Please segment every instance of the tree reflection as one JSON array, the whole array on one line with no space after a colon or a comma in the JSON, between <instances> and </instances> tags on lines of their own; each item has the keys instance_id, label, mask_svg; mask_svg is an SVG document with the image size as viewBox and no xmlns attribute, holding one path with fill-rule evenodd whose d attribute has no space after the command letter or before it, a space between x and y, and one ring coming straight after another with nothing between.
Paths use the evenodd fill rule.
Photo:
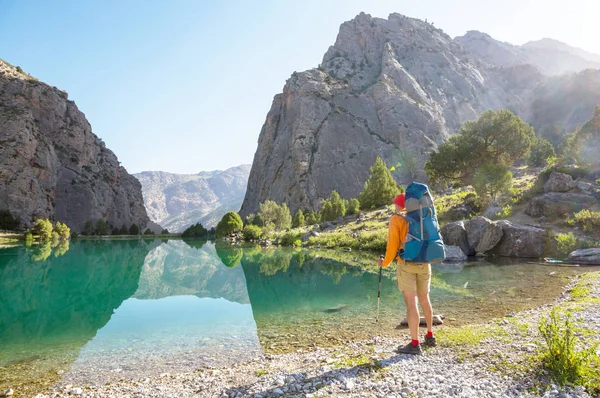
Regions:
<instances>
[{"instance_id":1,"label":"tree reflection","mask_svg":"<svg viewBox=\"0 0 600 398\"><path fill-rule=\"evenodd\" d=\"M240 247L232 246L226 243L227 242L217 241L215 244L216 253L224 265L229 268L232 268L236 266L241 262L243 255L243 251Z\"/></svg>"}]
</instances>

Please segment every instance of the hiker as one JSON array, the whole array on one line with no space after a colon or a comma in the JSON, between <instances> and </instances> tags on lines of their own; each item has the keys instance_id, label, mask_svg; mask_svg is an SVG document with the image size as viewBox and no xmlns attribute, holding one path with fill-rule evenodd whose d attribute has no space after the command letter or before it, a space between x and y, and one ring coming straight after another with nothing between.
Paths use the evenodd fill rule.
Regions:
<instances>
[{"instance_id":1,"label":"hiker","mask_svg":"<svg viewBox=\"0 0 600 398\"><path fill-rule=\"evenodd\" d=\"M390 219L388 233L388 239L385 258L378 261L379 266L387 267L396 259L398 260L397 273L398 287L403 293L407 309L408 324L412 341L405 346L401 346L397 349L397 353L420 355L422 350L419 340L419 332L420 316L417 304L417 296L423 310L427 327L427 333L423 342L428 346L436 346L436 339L433 334L433 313L429 295L431 276L431 262L422 260L434 259L441 262L445 256L445 251L439 233L437 220L428 188L422 184L414 183L407 187L407 194L411 188L411 207L416 208L413 213L406 214L406 194L399 194L393 201L395 208L395 213ZM409 229L421 238L414 239L409 233ZM414 212L418 218L420 214L428 214L422 219L415 219ZM415 188L417 192L417 199L412 199ZM421 198L426 199L423 207ZM411 242L409 249L407 240ZM412 258L420 261L410 261Z\"/></svg>"}]
</instances>

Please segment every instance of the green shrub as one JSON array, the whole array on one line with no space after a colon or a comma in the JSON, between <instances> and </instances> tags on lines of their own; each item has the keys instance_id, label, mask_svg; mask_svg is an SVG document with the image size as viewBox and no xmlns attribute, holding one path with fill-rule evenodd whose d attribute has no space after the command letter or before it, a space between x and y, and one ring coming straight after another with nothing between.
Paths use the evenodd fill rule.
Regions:
<instances>
[{"instance_id":1,"label":"green shrub","mask_svg":"<svg viewBox=\"0 0 600 398\"><path fill-rule=\"evenodd\" d=\"M309 238L309 245L313 246L316 245L320 245L326 247L345 247L356 248L358 247L358 243L357 239L344 232L333 232L329 233L324 233L317 237L313 237Z\"/></svg>"},{"instance_id":2,"label":"green shrub","mask_svg":"<svg viewBox=\"0 0 600 398\"><path fill-rule=\"evenodd\" d=\"M507 110L485 111L477 121L467 121L461 128L460 134L453 136L439 147L438 151L432 153L425 165L425 171L432 183L459 183L466 185L474 183L474 178L477 172L486 165L509 166L522 157L529 154L535 135L533 128L511 112Z\"/></svg>"},{"instance_id":3,"label":"green shrub","mask_svg":"<svg viewBox=\"0 0 600 398\"><path fill-rule=\"evenodd\" d=\"M51 222L47 219L37 219L34 224L33 231L38 237L42 242L49 242L52 238L53 227Z\"/></svg>"},{"instance_id":4,"label":"green shrub","mask_svg":"<svg viewBox=\"0 0 600 398\"><path fill-rule=\"evenodd\" d=\"M13 217L12 213L8 210L0 210L0 230L10 230L12 231L17 230L20 224L20 217Z\"/></svg>"},{"instance_id":5,"label":"green shrub","mask_svg":"<svg viewBox=\"0 0 600 398\"><path fill-rule=\"evenodd\" d=\"M341 198L337 191L333 190L331 193L330 197L326 200L324 202L320 212L321 217L320 217L322 221L332 221L344 216L346 214L346 210L344 202Z\"/></svg>"},{"instance_id":6,"label":"green shrub","mask_svg":"<svg viewBox=\"0 0 600 398\"><path fill-rule=\"evenodd\" d=\"M474 187L478 195L482 197L489 196L494 200L495 200L498 194L508 192L513 184L513 175L506 166L493 164L489 164L484 166L476 173Z\"/></svg>"},{"instance_id":7,"label":"green shrub","mask_svg":"<svg viewBox=\"0 0 600 398\"><path fill-rule=\"evenodd\" d=\"M146 236L150 235L154 235L154 232L149 228L148 228L144 231L143 235L147 235Z\"/></svg>"},{"instance_id":8,"label":"green shrub","mask_svg":"<svg viewBox=\"0 0 600 398\"><path fill-rule=\"evenodd\" d=\"M579 226L583 228L587 232L592 232L600 230L600 212L592 211L585 209L582 210L573 214L573 216L567 218L566 223L571 226Z\"/></svg>"},{"instance_id":9,"label":"green shrub","mask_svg":"<svg viewBox=\"0 0 600 398\"><path fill-rule=\"evenodd\" d=\"M361 250L369 250L374 251L385 252L387 244L387 229L382 229L375 231L361 231L358 235L358 245Z\"/></svg>"},{"instance_id":10,"label":"green shrub","mask_svg":"<svg viewBox=\"0 0 600 398\"><path fill-rule=\"evenodd\" d=\"M400 191L389 169L381 157L378 156L374 164L370 169L370 175L367 181L365 182L363 190L359 195L358 200L364 209L372 209L391 204L394 198L398 195Z\"/></svg>"},{"instance_id":11,"label":"green shrub","mask_svg":"<svg viewBox=\"0 0 600 398\"><path fill-rule=\"evenodd\" d=\"M184 230L182 234L182 238L203 238L207 237L208 233L207 229L203 227L201 223L197 223L193 225L192 225L185 230Z\"/></svg>"},{"instance_id":12,"label":"green shrub","mask_svg":"<svg viewBox=\"0 0 600 398\"><path fill-rule=\"evenodd\" d=\"M226 213L218 224L216 228L216 233L217 237L223 237L227 236L232 233L242 231L243 225L240 215L235 212L231 211Z\"/></svg>"},{"instance_id":13,"label":"green shrub","mask_svg":"<svg viewBox=\"0 0 600 398\"><path fill-rule=\"evenodd\" d=\"M268 200L260 205L260 217L262 220L267 231L279 231L289 229L292 224L292 218L289 209L285 203L279 205L275 202L271 200Z\"/></svg>"},{"instance_id":14,"label":"green shrub","mask_svg":"<svg viewBox=\"0 0 600 398\"><path fill-rule=\"evenodd\" d=\"M295 245L296 241L301 239L299 238L301 238L303 234L301 233L292 232L288 232L281 237L279 243L283 246L290 246Z\"/></svg>"},{"instance_id":15,"label":"green shrub","mask_svg":"<svg viewBox=\"0 0 600 398\"><path fill-rule=\"evenodd\" d=\"M262 234L262 230L259 226L253 225L245 225L243 229L243 236L244 240L248 241L253 240L257 240L261 238Z\"/></svg>"},{"instance_id":16,"label":"green shrub","mask_svg":"<svg viewBox=\"0 0 600 398\"><path fill-rule=\"evenodd\" d=\"M352 215L357 214L360 210L360 203L358 199L354 198L353 198L348 201L348 205L346 207L347 211L346 212L347 215Z\"/></svg>"},{"instance_id":17,"label":"green shrub","mask_svg":"<svg viewBox=\"0 0 600 398\"><path fill-rule=\"evenodd\" d=\"M299 209L294 217L292 224L292 227L296 228L300 227L303 227L305 224L305 218L303 213L301 209Z\"/></svg>"},{"instance_id":18,"label":"green shrub","mask_svg":"<svg viewBox=\"0 0 600 398\"><path fill-rule=\"evenodd\" d=\"M577 240L573 233L569 232L570 233L560 233L555 236L556 244L556 248L558 253L562 258L566 258L573 251L577 248Z\"/></svg>"},{"instance_id":19,"label":"green shrub","mask_svg":"<svg viewBox=\"0 0 600 398\"><path fill-rule=\"evenodd\" d=\"M109 234L109 226L105 219L100 218L96 221L95 228L95 235L104 236Z\"/></svg>"},{"instance_id":20,"label":"green shrub","mask_svg":"<svg viewBox=\"0 0 600 398\"><path fill-rule=\"evenodd\" d=\"M544 166L549 164L548 159L555 158L556 154L554 148L550 142L545 139L541 137L536 137L528 160L528 163L533 166Z\"/></svg>"},{"instance_id":21,"label":"green shrub","mask_svg":"<svg viewBox=\"0 0 600 398\"><path fill-rule=\"evenodd\" d=\"M139 235L140 231L139 226L138 227L135 223L131 225L128 231L129 235Z\"/></svg>"},{"instance_id":22,"label":"green shrub","mask_svg":"<svg viewBox=\"0 0 600 398\"><path fill-rule=\"evenodd\" d=\"M57 222L54 228L57 233L62 240L68 240L70 237L71 233L70 229L66 224L59 222Z\"/></svg>"},{"instance_id":23,"label":"green shrub","mask_svg":"<svg viewBox=\"0 0 600 398\"><path fill-rule=\"evenodd\" d=\"M545 350L542 355L543 362L544 366L549 372L554 381L563 386L567 384L580 385L585 383L585 374L595 354L597 344L582 350L577 350L578 340L576 334L579 329L578 325L574 321L570 312L561 313L557 307L553 308L548 316L542 316L540 320L539 330L546 344Z\"/></svg>"},{"instance_id":24,"label":"green shrub","mask_svg":"<svg viewBox=\"0 0 600 398\"><path fill-rule=\"evenodd\" d=\"M313 211L312 211L308 213L305 219L306 224L309 225L313 225L319 222L319 218L317 214Z\"/></svg>"}]
</instances>

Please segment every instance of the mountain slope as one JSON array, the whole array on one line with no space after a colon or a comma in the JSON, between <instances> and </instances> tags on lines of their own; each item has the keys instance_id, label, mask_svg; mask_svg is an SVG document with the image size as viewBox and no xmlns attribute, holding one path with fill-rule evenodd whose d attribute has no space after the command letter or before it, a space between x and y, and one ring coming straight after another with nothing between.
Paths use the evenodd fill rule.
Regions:
<instances>
[{"instance_id":1,"label":"mountain slope","mask_svg":"<svg viewBox=\"0 0 600 398\"><path fill-rule=\"evenodd\" d=\"M455 40L429 23L393 13L386 20L362 14L341 25L336 41L325 54L320 67L291 75L281 93L276 95L260 134L241 214L246 215L257 211L259 204L269 199L288 205L293 213L300 209L319 209L323 200L335 189L345 198L356 197L361 190L376 157L381 156L389 166L395 166L394 177L399 184L426 178L422 167L430 154L466 121L475 119L485 110L507 108L539 129L569 131L591 116L593 102L597 96L593 85L572 92L589 98L575 114L571 103L555 105L561 109L560 116L545 114L544 109L560 101L561 92L569 89L571 83L585 79L587 71L564 77L549 76L564 70L573 71L596 64L579 56L550 48L521 47L499 42L482 33L472 32ZM549 56L553 63L544 63Z\"/></svg>"},{"instance_id":2,"label":"mountain slope","mask_svg":"<svg viewBox=\"0 0 600 398\"><path fill-rule=\"evenodd\" d=\"M182 232L187 226L200 222L206 227L216 226L224 214L230 211L238 211L245 194L250 167L249 165L242 165L222 171L203 172L196 174L177 174L158 171L147 171L133 175L141 182L145 203L150 219L173 232Z\"/></svg>"},{"instance_id":3,"label":"mountain slope","mask_svg":"<svg viewBox=\"0 0 600 398\"><path fill-rule=\"evenodd\" d=\"M463 36L456 37L455 41L464 46L472 55L493 66L503 67L524 64L530 64L536 67L543 73L549 76L580 72L586 69L600 69L600 55L593 54L552 39L544 39L527 43L521 46L514 45L496 40L487 34L477 31L469 31Z\"/></svg>"},{"instance_id":4,"label":"mountain slope","mask_svg":"<svg viewBox=\"0 0 600 398\"><path fill-rule=\"evenodd\" d=\"M282 94L276 95L260 135L242 211L243 215L256 211L260 203L268 199L287 203L291 210L319 208L321 200L334 189L347 198L356 196L367 179L370 167L378 155L383 157L389 165L414 164L410 169L398 167L395 176L399 183L424 178L423 166L428 156L466 121L475 118L486 109L499 109L510 103L517 113L521 111L523 99L532 95L533 90L544 77L532 68L526 71L528 78L522 85L519 81L520 73L514 73L514 68L492 69L473 57L461 46L442 31L423 21L394 14L387 19L373 18L363 13L351 21L343 23L335 43L326 53L319 68L295 74L287 81Z\"/></svg>"},{"instance_id":5,"label":"mountain slope","mask_svg":"<svg viewBox=\"0 0 600 398\"><path fill-rule=\"evenodd\" d=\"M113 225L134 224L144 228L148 222L139 182L120 165L118 159L93 132L84 115L68 97L66 93L39 81L0 60L0 182L0 209L7 209L20 218L24 227L30 227L36 217L48 218L66 223L72 230L79 232L87 220L103 218Z\"/></svg>"}]
</instances>

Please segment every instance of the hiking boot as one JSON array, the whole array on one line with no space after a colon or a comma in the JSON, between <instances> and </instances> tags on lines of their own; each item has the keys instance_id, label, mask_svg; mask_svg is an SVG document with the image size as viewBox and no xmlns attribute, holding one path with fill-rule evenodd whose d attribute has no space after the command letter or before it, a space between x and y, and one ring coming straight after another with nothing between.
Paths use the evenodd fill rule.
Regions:
<instances>
[{"instance_id":1,"label":"hiking boot","mask_svg":"<svg viewBox=\"0 0 600 398\"><path fill-rule=\"evenodd\" d=\"M429 347L435 347L437 344L436 338L433 336L429 337L425 336L425 339L424 344Z\"/></svg>"},{"instance_id":2,"label":"hiking boot","mask_svg":"<svg viewBox=\"0 0 600 398\"><path fill-rule=\"evenodd\" d=\"M399 348L395 351L400 354L418 355L422 355L422 349L420 345L413 346L412 343L408 343L407 345L398 347Z\"/></svg>"}]
</instances>

